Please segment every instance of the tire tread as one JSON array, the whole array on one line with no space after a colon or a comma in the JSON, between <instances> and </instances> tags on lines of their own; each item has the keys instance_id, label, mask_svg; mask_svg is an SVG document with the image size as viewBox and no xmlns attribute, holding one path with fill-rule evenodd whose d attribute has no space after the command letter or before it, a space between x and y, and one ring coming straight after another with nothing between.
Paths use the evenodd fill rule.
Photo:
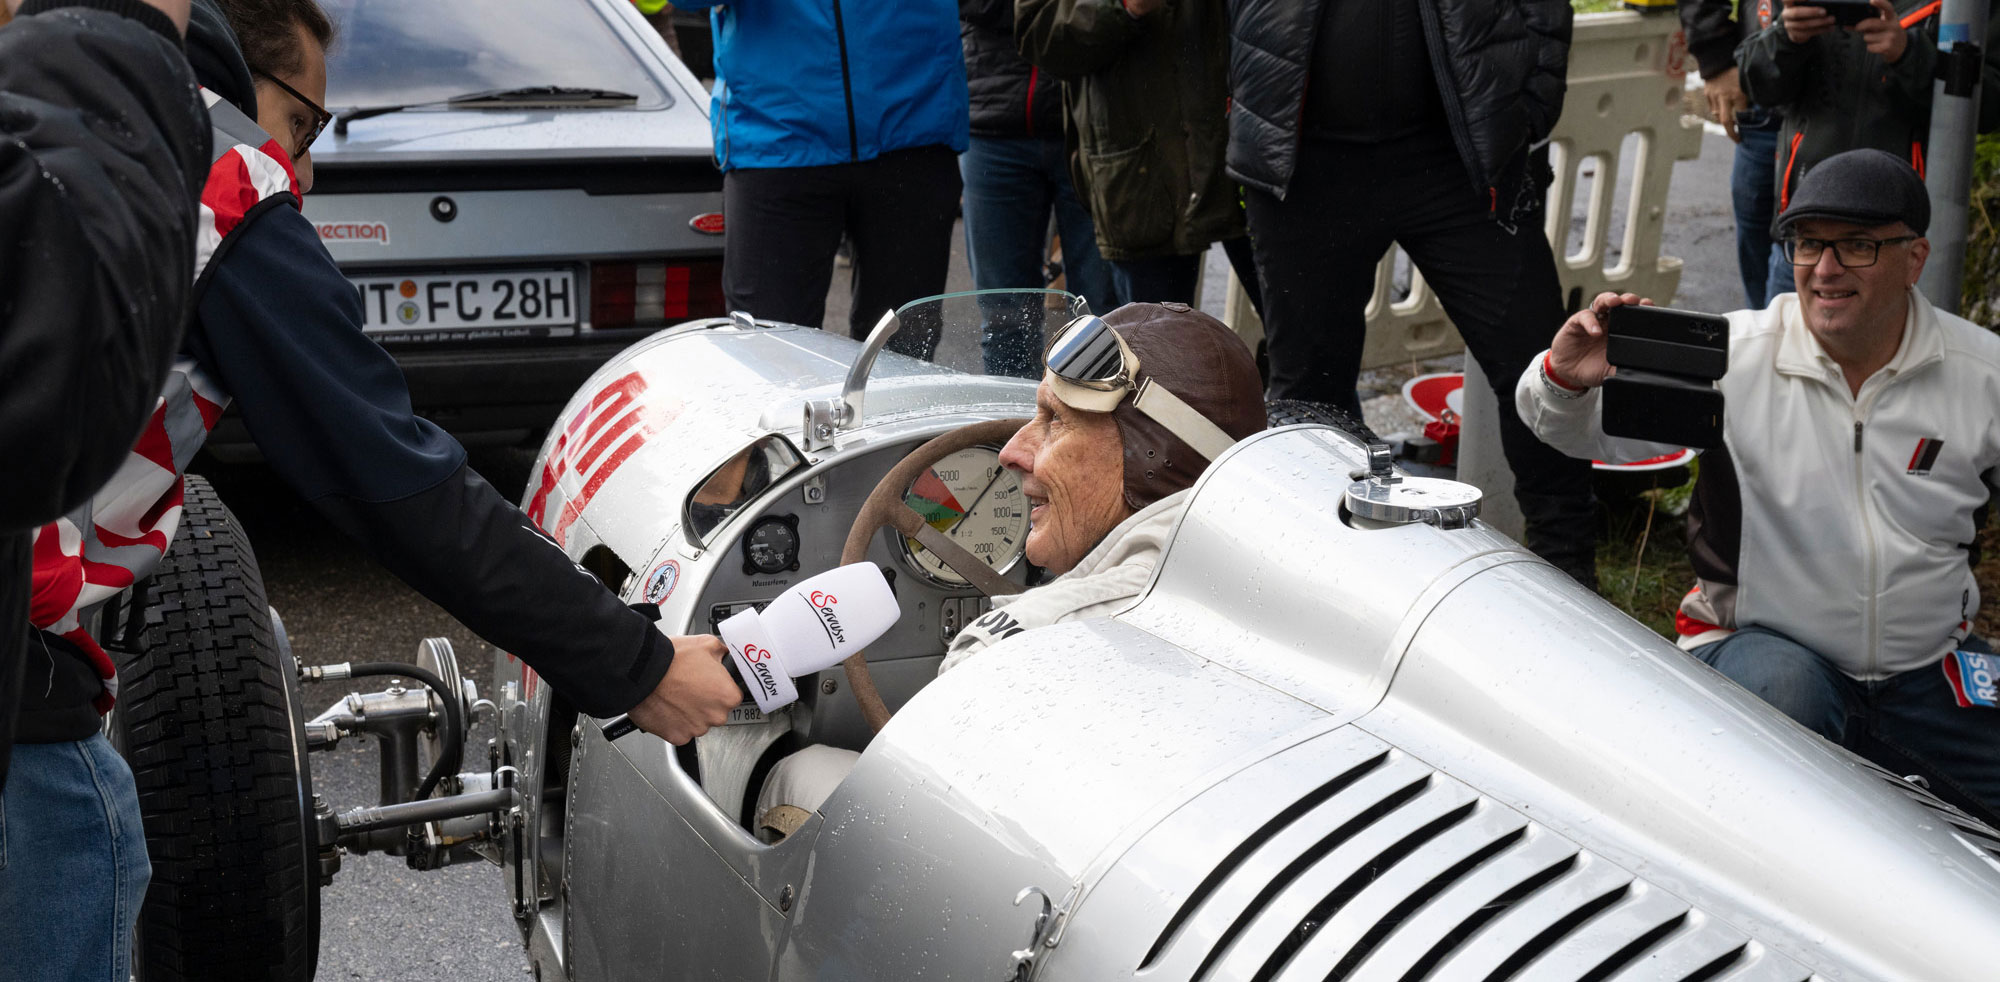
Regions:
<instances>
[{"instance_id":1,"label":"tire tread","mask_svg":"<svg viewBox=\"0 0 2000 982\"><path fill-rule=\"evenodd\" d=\"M239 525L204 479L187 477L182 523L155 576L137 651L117 652L121 685L118 712L127 759L138 785L153 878L140 919L144 950L134 950L146 982L241 980L300 982L311 978L316 958L318 884L310 879L298 773L292 760L294 730L287 700L297 683L285 675L254 553Z\"/></svg>"}]
</instances>

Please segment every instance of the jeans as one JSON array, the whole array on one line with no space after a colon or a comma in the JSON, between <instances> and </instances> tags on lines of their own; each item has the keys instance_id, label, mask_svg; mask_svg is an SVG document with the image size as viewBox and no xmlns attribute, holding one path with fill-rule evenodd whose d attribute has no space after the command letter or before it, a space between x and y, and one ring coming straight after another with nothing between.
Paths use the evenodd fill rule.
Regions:
<instances>
[{"instance_id":1,"label":"jeans","mask_svg":"<svg viewBox=\"0 0 2000 982\"><path fill-rule=\"evenodd\" d=\"M1852 679L1822 656L1780 632L1753 626L1695 649L1693 654L1806 728L1898 774L1921 774L1939 796L1990 822L2000 818L2000 709L1957 706L1943 668L1937 663L1872 682ZM1988 645L1974 636L1961 645L1962 650L1992 653Z\"/></svg>"},{"instance_id":2,"label":"jeans","mask_svg":"<svg viewBox=\"0 0 2000 982\"><path fill-rule=\"evenodd\" d=\"M1039 289L1045 287L1044 260L1051 212L1061 241L1063 273L1068 291L1083 297L1094 313L1108 313L1115 305L1111 272L1097 250L1092 219L1073 188L1061 137L972 137L968 149L958 159L964 187L963 212L968 261L976 289ZM982 351L987 374L1039 378L1042 337L1027 337L1026 324L988 323L982 335Z\"/></svg>"},{"instance_id":3,"label":"jeans","mask_svg":"<svg viewBox=\"0 0 2000 982\"><path fill-rule=\"evenodd\" d=\"M1735 114L1741 142L1736 148L1730 177L1739 269L1749 310L1763 309L1775 294L1768 291L1775 268L1772 264L1773 248L1770 226L1776 210L1775 169L1778 125L1775 119L1761 109ZM1790 264L1784 267L1784 292L1791 291Z\"/></svg>"},{"instance_id":4,"label":"jeans","mask_svg":"<svg viewBox=\"0 0 2000 982\"><path fill-rule=\"evenodd\" d=\"M1361 418L1356 388L1366 336L1365 308L1374 290L1377 265L1393 243L1403 246L1487 376L1498 401L1500 446L1513 474L1528 548L1587 585L1595 586L1596 514L1589 461L1571 458L1541 442L1513 410L1515 384L1567 317L1555 261L1538 213L1510 228L1491 217L1492 199L1467 187L1464 167L1449 136L1441 131L1377 145L1301 143L1290 193L1283 199L1256 189L1247 190L1247 214L1258 269L1262 276L1270 397L1332 403Z\"/></svg>"},{"instance_id":5,"label":"jeans","mask_svg":"<svg viewBox=\"0 0 2000 982\"><path fill-rule=\"evenodd\" d=\"M133 931L151 875L136 789L130 770L101 733L79 742L15 745L13 771L0 802L0 951L6 977L19 982L128 982Z\"/></svg>"},{"instance_id":6,"label":"jeans","mask_svg":"<svg viewBox=\"0 0 2000 982\"><path fill-rule=\"evenodd\" d=\"M1769 251L1765 306L1781 294L1796 292L1797 287L1794 277L1794 266L1784 257L1782 245L1774 242Z\"/></svg>"}]
</instances>

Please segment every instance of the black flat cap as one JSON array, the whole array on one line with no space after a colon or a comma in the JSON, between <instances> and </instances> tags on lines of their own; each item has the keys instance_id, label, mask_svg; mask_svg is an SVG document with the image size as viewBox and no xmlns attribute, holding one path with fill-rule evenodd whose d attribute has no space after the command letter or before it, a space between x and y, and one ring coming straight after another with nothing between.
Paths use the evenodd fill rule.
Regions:
<instances>
[{"instance_id":1,"label":"black flat cap","mask_svg":"<svg viewBox=\"0 0 2000 982\"><path fill-rule=\"evenodd\" d=\"M1775 220L1771 230L1776 238L1787 238L1789 229L1799 221L1817 219L1850 222L1869 226L1901 221L1919 235L1925 234L1930 216L1930 204L1924 183L1908 163L1889 153L1874 149L1849 150L1829 157L1806 174L1785 210Z\"/></svg>"}]
</instances>

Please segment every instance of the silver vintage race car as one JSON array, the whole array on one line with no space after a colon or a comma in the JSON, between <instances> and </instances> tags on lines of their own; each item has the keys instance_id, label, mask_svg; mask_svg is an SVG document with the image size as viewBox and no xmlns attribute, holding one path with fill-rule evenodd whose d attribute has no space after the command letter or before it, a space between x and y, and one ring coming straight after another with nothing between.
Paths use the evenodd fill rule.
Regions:
<instances>
[{"instance_id":1,"label":"silver vintage race car","mask_svg":"<svg viewBox=\"0 0 2000 982\"><path fill-rule=\"evenodd\" d=\"M801 701L767 716L750 707L682 749L641 734L613 741L516 660L497 655L499 736L483 768L462 769L466 718L489 707L463 678L447 645L424 648L425 687L355 694L297 728L299 749L370 731L386 745L382 804L341 810L301 789L303 845L285 854L331 877L343 848L398 851L422 867L481 857L500 863L538 978L1105 980L1970 980L1994 978L2000 927L2000 832L1805 731L1472 517L1472 495L1411 495L1362 438L1297 411L1218 458L1197 486L1151 585L1121 614L1023 632L937 677L946 642L987 606L966 563L1029 586L1022 493L995 451L1034 406L1033 381L980 376L881 350L891 334L1066 321L1076 304L1063 294L986 294L923 300L886 319L867 342L739 315L666 329L607 363L571 401L544 446L523 507L575 559L631 602L656 604L667 634L700 633L817 572L865 558L891 573L902 619L857 662L800 682ZM780 842L756 834L752 805L775 760L814 743L862 751L857 767L818 810ZM438 793L414 795L427 743Z\"/></svg>"}]
</instances>

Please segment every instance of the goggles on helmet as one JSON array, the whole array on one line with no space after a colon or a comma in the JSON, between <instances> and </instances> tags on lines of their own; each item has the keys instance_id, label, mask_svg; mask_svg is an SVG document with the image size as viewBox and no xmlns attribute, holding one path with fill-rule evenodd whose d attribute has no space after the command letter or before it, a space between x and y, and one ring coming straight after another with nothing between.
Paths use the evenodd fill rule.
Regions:
<instances>
[{"instance_id":1,"label":"goggles on helmet","mask_svg":"<svg viewBox=\"0 0 2000 982\"><path fill-rule=\"evenodd\" d=\"M1083 412L1110 413L1129 396L1136 410L1152 418L1211 462L1235 442L1223 429L1149 376L1141 380L1139 358L1114 328L1095 315L1084 315L1061 328L1051 340L1045 359L1053 395L1067 406Z\"/></svg>"}]
</instances>

